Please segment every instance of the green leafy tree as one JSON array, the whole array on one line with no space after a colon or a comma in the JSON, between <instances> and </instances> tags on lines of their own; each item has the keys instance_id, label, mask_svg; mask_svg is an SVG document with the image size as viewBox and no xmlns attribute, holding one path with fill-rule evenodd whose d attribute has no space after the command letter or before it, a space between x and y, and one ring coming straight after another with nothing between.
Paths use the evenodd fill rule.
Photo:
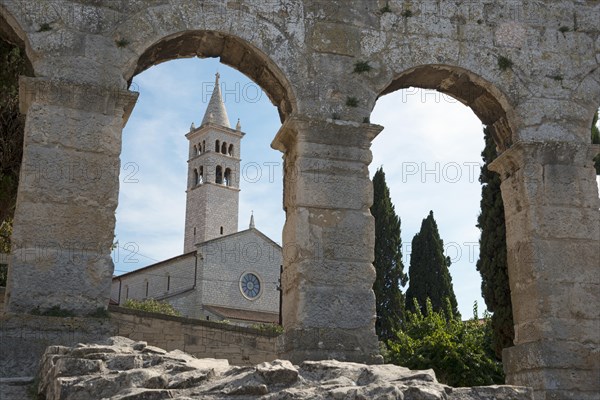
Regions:
<instances>
[{"instance_id":1,"label":"green leafy tree","mask_svg":"<svg viewBox=\"0 0 600 400\"><path fill-rule=\"evenodd\" d=\"M174 316L181 316L181 313L177 310L170 304L165 302L160 302L156 300L152 299L138 300L133 299L129 299L122 305L126 308L149 312L169 315Z\"/></svg>"},{"instance_id":2,"label":"green leafy tree","mask_svg":"<svg viewBox=\"0 0 600 400\"><path fill-rule=\"evenodd\" d=\"M16 202L16 196L22 155L24 128L24 118L19 112L18 103L18 77L27 73L28 69L25 55L21 49L0 39L0 93L3 93L0 97L0 224L12 218Z\"/></svg>"},{"instance_id":3,"label":"green leafy tree","mask_svg":"<svg viewBox=\"0 0 600 400\"><path fill-rule=\"evenodd\" d=\"M502 349L513 345L514 335L514 329L507 264L506 232L504 210L500 187L501 181L498 174L488 169L488 165L497 157L496 147L488 128L484 129L485 147L482 153L484 164L481 169L480 180L482 187L481 211L478 219L477 226L481 232L480 241L480 254L476 266L482 278L482 295L486 303L487 309L494 313L491 318L492 332L492 345L496 355L500 360L502 355Z\"/></svg>"},{"instance_id":4,"label":"green leafy tree","mask_svg":"<svg viewBox=\"0 0 600 400\"><path fill-rule=\"evenodd\" d=\"M593 121L591 129L591 140L592 144L600 144L600 131L597 125L598 121L599 114L597 110L596 112ZM600 153L594 158L595 164L596 174L600 176Z\"/></svg>"},{"instance_id":5,"label":"green leafy tree","mask_svg":"<svg viewBox=\"0 0 600 400\"><path fill-rule=\"evenodd\" d=\"M375 254L374 265L376 272L376 277L373 288L376 298L376 306L377 318L375 326L378 337L382 340L391 338L402 322L404 317L405 300L399 285L405 286L407 279L402 261L400 229L400 219L395 212L390 196L389 189L386 183L383 168L379 168L373 177L374 199L371 212L375 220Z\"/></svg>"},{"instance_id":6,"label":"green leafy tree","mask_svg":"<svg viewBox=\"0 0 600 400\"><path fill-rule=\"evenodd\" d=\"M444 248L432 210L423 221L419 233L414 236L412 243L409 273L409 287L406 293L406 300L408 308L414 313L418 304L422 312L426 312L425 305L426 299L430 299L434 311L441 311L445 309L445 302L447 298L450 303L453 315L458 316L457 300L453 288L449 267L451 263L449 257L444 257Z\"/></svg>"},{"instance_id":7,"label":"green leafy tree","mask_svg":"<svg viewBox=\"0 0 600 400\"><path fill-rule=\"evenodd\" d=\"M504 384L504 377L501 363L496 360L490 346L491 334L491 322L487 314L482 321L478 318L476 305L473 319L463 322L456 316L448 298L445 311L435 311L430 299L426 299L425 312L421 312L419 306L413 298L415 312L407 312L407 320L400 331L396 332L396 337L388 342L387 361L413 369L433 369L439 381L455 387L500 384Z\"/></svg>"}]
</instances>

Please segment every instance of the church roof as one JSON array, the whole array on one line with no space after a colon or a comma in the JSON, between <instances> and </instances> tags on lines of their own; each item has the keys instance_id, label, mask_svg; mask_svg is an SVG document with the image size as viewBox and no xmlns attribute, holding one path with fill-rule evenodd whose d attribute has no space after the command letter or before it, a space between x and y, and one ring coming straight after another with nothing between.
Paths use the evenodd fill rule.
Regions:
<instances>
[{"instance_id":1,"label":"church roof","mask_svg":"<svg viewBox=\"0 0 600 400\"><path fill-rule=\"evenodd\" d=\"M208 123L212 123L218 125L231 129L230 123L224 103L222 98L220 86L219 81L220 76L218 72L216 75L215 86L210 100L208 105L201 125Z\"/></svg>"}]
</instances>

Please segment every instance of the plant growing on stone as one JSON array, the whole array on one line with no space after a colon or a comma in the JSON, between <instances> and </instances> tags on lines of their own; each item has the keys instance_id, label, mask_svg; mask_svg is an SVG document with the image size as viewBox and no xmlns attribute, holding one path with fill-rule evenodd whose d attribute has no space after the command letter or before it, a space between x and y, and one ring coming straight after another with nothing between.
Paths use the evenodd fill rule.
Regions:
<instances>
[{"instance_id":1,"label":"plant growing on stone","mask_svg":"<svg viewBox=\"0 0 600 400\"><path fill-rule=\"evenodd\" d=\"M380 9L380 12L381 14L390 13L392 12L392 10L387 2L386 5Z\"/></svg>"},{"instance_id":2,"label":"plant growing on stone","mask_svg":"<svg viewBox=\"0 0 600 400\"><path fill-rule=\"evenodd\" d=\"M76 316L73 311L64 309L57 305L56 305L48 309L42 311L38 307L32 310L31 313L33 315L39 316L67 318Z\"/></svg>"},{"instance_id":3,"label":"plant growing on stone","mask_svg":"<svg viewBox=\"0 0 600 400\"><path fill-rule=\"evenodd\" d=\"M498 66L501 71L504 71L509 69L512 68L513 64L513 62L508 58L504 56L499 56L497 60L498 62Z\"/></svg>"},{"instance_id":4,"label":"plant growing on stone","mask_svg":"<svg viewBox=\"0 0 600 400\"><path fill-rule=\"evenodd\" d=\"M407 18L411 17L413 16L413 12L409 9L405 9L407 10L404 10L401 14L402 17Z\"/></svg>"},{"instance_id":5,"label":"plant growing on stone","mask_svg":"<svg viewBox=\"0 0 600 400\"><path fill-rule=\"evenodd\" d=\"M430 300L426 299L425 312L421 312L415 299L413 307L416 311L407 313L407 319L401 330L397 331L395 337L388 342L389 350L386 361L412 369L433 369L439 381L455 387L500 384L504 383L502 364L496 360L490 346L491 330L489 315L480 320L474 307L474 318L468 321L462 321L455 315L447 298L445 311L435 311Z\"/></svg>"},{"instance_id":6,"label":"plant growing on stone","mask_svg":"<svg viewBox=\"0 0 600 400\"><path fill-rule=\"evenodd\" d=\"M348 97L346 103L347 106L353 108L358 107L359 103L359 100L355 97Z\"/></svg>"},{"instance_id":7,"label":"plant growing on stone","mask_svg":"<svg viewBox=\"0 0 600 400\"><path fill-rule=\"evenodd\" d=\"M570 31L570 28L567 26L562 26L558 29L559 31L560 32L564 34Z\"/></svg>"},{"instance_id":8,"label":"plant growing on stone","mask_svg":"<svg viewBox=\"0 0 600 400\"><path fill-rule=\"evenodd\" d=\"M359 61L354 64L354 73L360 74L371 71L372 69L373 68L369 65L368 61Z\"/></svg>"},{"instance_id":9,"label":"plant growing on stone","mask_svg":"<svg viewBox=\"0 0 600 400\"><path fill-rule=\"evenodd\" d=\"M39 27L38 32L44 32L52 30L52 28L50 24L48 23L43 23L40 25L40 29Z\"/></svg>"},{"instance_id":10,"label":"plant growing on stone","mask_svg":"<svg viewBox=\"0 0 600 400\"><path fill-rule=\"evenodd\" d=\"M161 302L153 299L137 300L133 299L129 299L122 305L126 308L148 312L168 315L175 316L181 316L182 314L177 310L169 303Z\"/></svg>"},{"instance_id":11,"label":"plant growing on stone","mask_svg":"<svg viewBox=\"0 0 600 400\"><path fill-rule=\"evenodd\" d=\"M116 47L122 48L126 47L129 43L129 41L125 39L122 38L117 40L116 39L115 44L118 46Z\"/></svg>"}]
</instances>

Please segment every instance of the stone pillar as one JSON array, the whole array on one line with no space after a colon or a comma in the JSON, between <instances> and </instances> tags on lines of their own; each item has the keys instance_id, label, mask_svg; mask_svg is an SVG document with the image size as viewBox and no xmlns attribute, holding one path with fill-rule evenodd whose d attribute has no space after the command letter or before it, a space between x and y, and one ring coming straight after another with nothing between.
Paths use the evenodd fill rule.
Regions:
<instances>
[{"instance_id":1,"label":"stone pillar","mask_svg":"<svg viewBox=\"0 0 600 400\"><path fill-rule=\"evenodd\" d=\"M15 216L6 295L6 312L13 313L43 312L53 307L71 311L78 315L86 315L108 304L113 267L110 250L114 239L115 212L118 196L121 141L121 131L135 103L137 94L117 89L75 84L41 78L22 78L20 82L20 111L26 115L24 150Z\"/></svg>"},{"instance_id":2,"label":"stone pillar","mask_svg":"<svg viewBox=\"0 0 600 400\"><path fill-rule=\"evenodd\" d=\"M600 284L600 203L592 160L594 153L587 144L562 142L519 142L503 153L489 167L501 174L502 192L505 208L509 275L515 327L515 346L504 351L503 358L508 384L534 387L536 400L562 399L596 399L600 390L599 346L600 336Z\"/></svg>"},{"instance_id":3,"label":"stone pillar","mask_svg":"<svg viewBox=\"0 0 600 400\"><path fill-rule=\"evenodd\" d=\"M284 208L286 212L286 221L283 233L284 270L282 275L284 342L281 357L296 363L306 360L333 359L370 363L381 362L374 325L376 315L374 293L371 289L376 275L372 263L374 256L374 220L370 213L373 195L367 167L372 159L369 143L383 129L379 126L330 120L324 121L291 117L282 127L272 146L284 152Z\"/></svg>"}]
</instances>

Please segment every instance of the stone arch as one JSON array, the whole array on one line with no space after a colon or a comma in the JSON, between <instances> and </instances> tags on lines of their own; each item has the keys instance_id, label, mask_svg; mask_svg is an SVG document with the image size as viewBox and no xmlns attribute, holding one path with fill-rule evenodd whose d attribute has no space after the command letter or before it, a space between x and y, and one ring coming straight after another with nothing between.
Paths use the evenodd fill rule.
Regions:
<instances>
[{"instance_id":1,"label":"stone arch","mask_svg":"<svg viewBox=\"0 0 600 400\"><path fill-rule=\"evenodd\" d=\"M17 21L8 11L4 6L0 4L0 39L4 40L25 50L26 56L26 67L28 76L34 76L34 70L31 61L33 52L26 33L25 32Z\"/></svg>"},{"instance_id":2,"label":"stone arch","mask_svg":"<svg viewBox=\"0 0 600 400\"><path fill-rule=\"evenodd\" d=\"M380 93L378 97L403 89L414 87L425 89L433 89L453 97L470 108L482 122L490 128L498 149L503 151L509 148L517 139L515 134L518 124L510 102L503 92L491 83L471 71L458 67L446 65L432 65L419 66L408 69L395 76L392 80Z\"/></svg>"},{"instance_id":3,"label":"stone arch","mask_svg":"<svg viewBox=\"0 0 600 400\"><path fill-rule=\"evenodd\" d=\"M140 56L134 65L129 65L124 73L124 77L130 86L134 76L154 65L167 61L180 58L198 57L202 58L219 57L221 62L243 73L259 85L265 92L271 101L277 108L282 122L290 115L297 111L297 107L291 85L282 70L262 51L252 44L240 37L231 34L210 30L187 30L189 31L178 32L161 38L146 48L138 49Z\"/></svg>"}]
</instances>

